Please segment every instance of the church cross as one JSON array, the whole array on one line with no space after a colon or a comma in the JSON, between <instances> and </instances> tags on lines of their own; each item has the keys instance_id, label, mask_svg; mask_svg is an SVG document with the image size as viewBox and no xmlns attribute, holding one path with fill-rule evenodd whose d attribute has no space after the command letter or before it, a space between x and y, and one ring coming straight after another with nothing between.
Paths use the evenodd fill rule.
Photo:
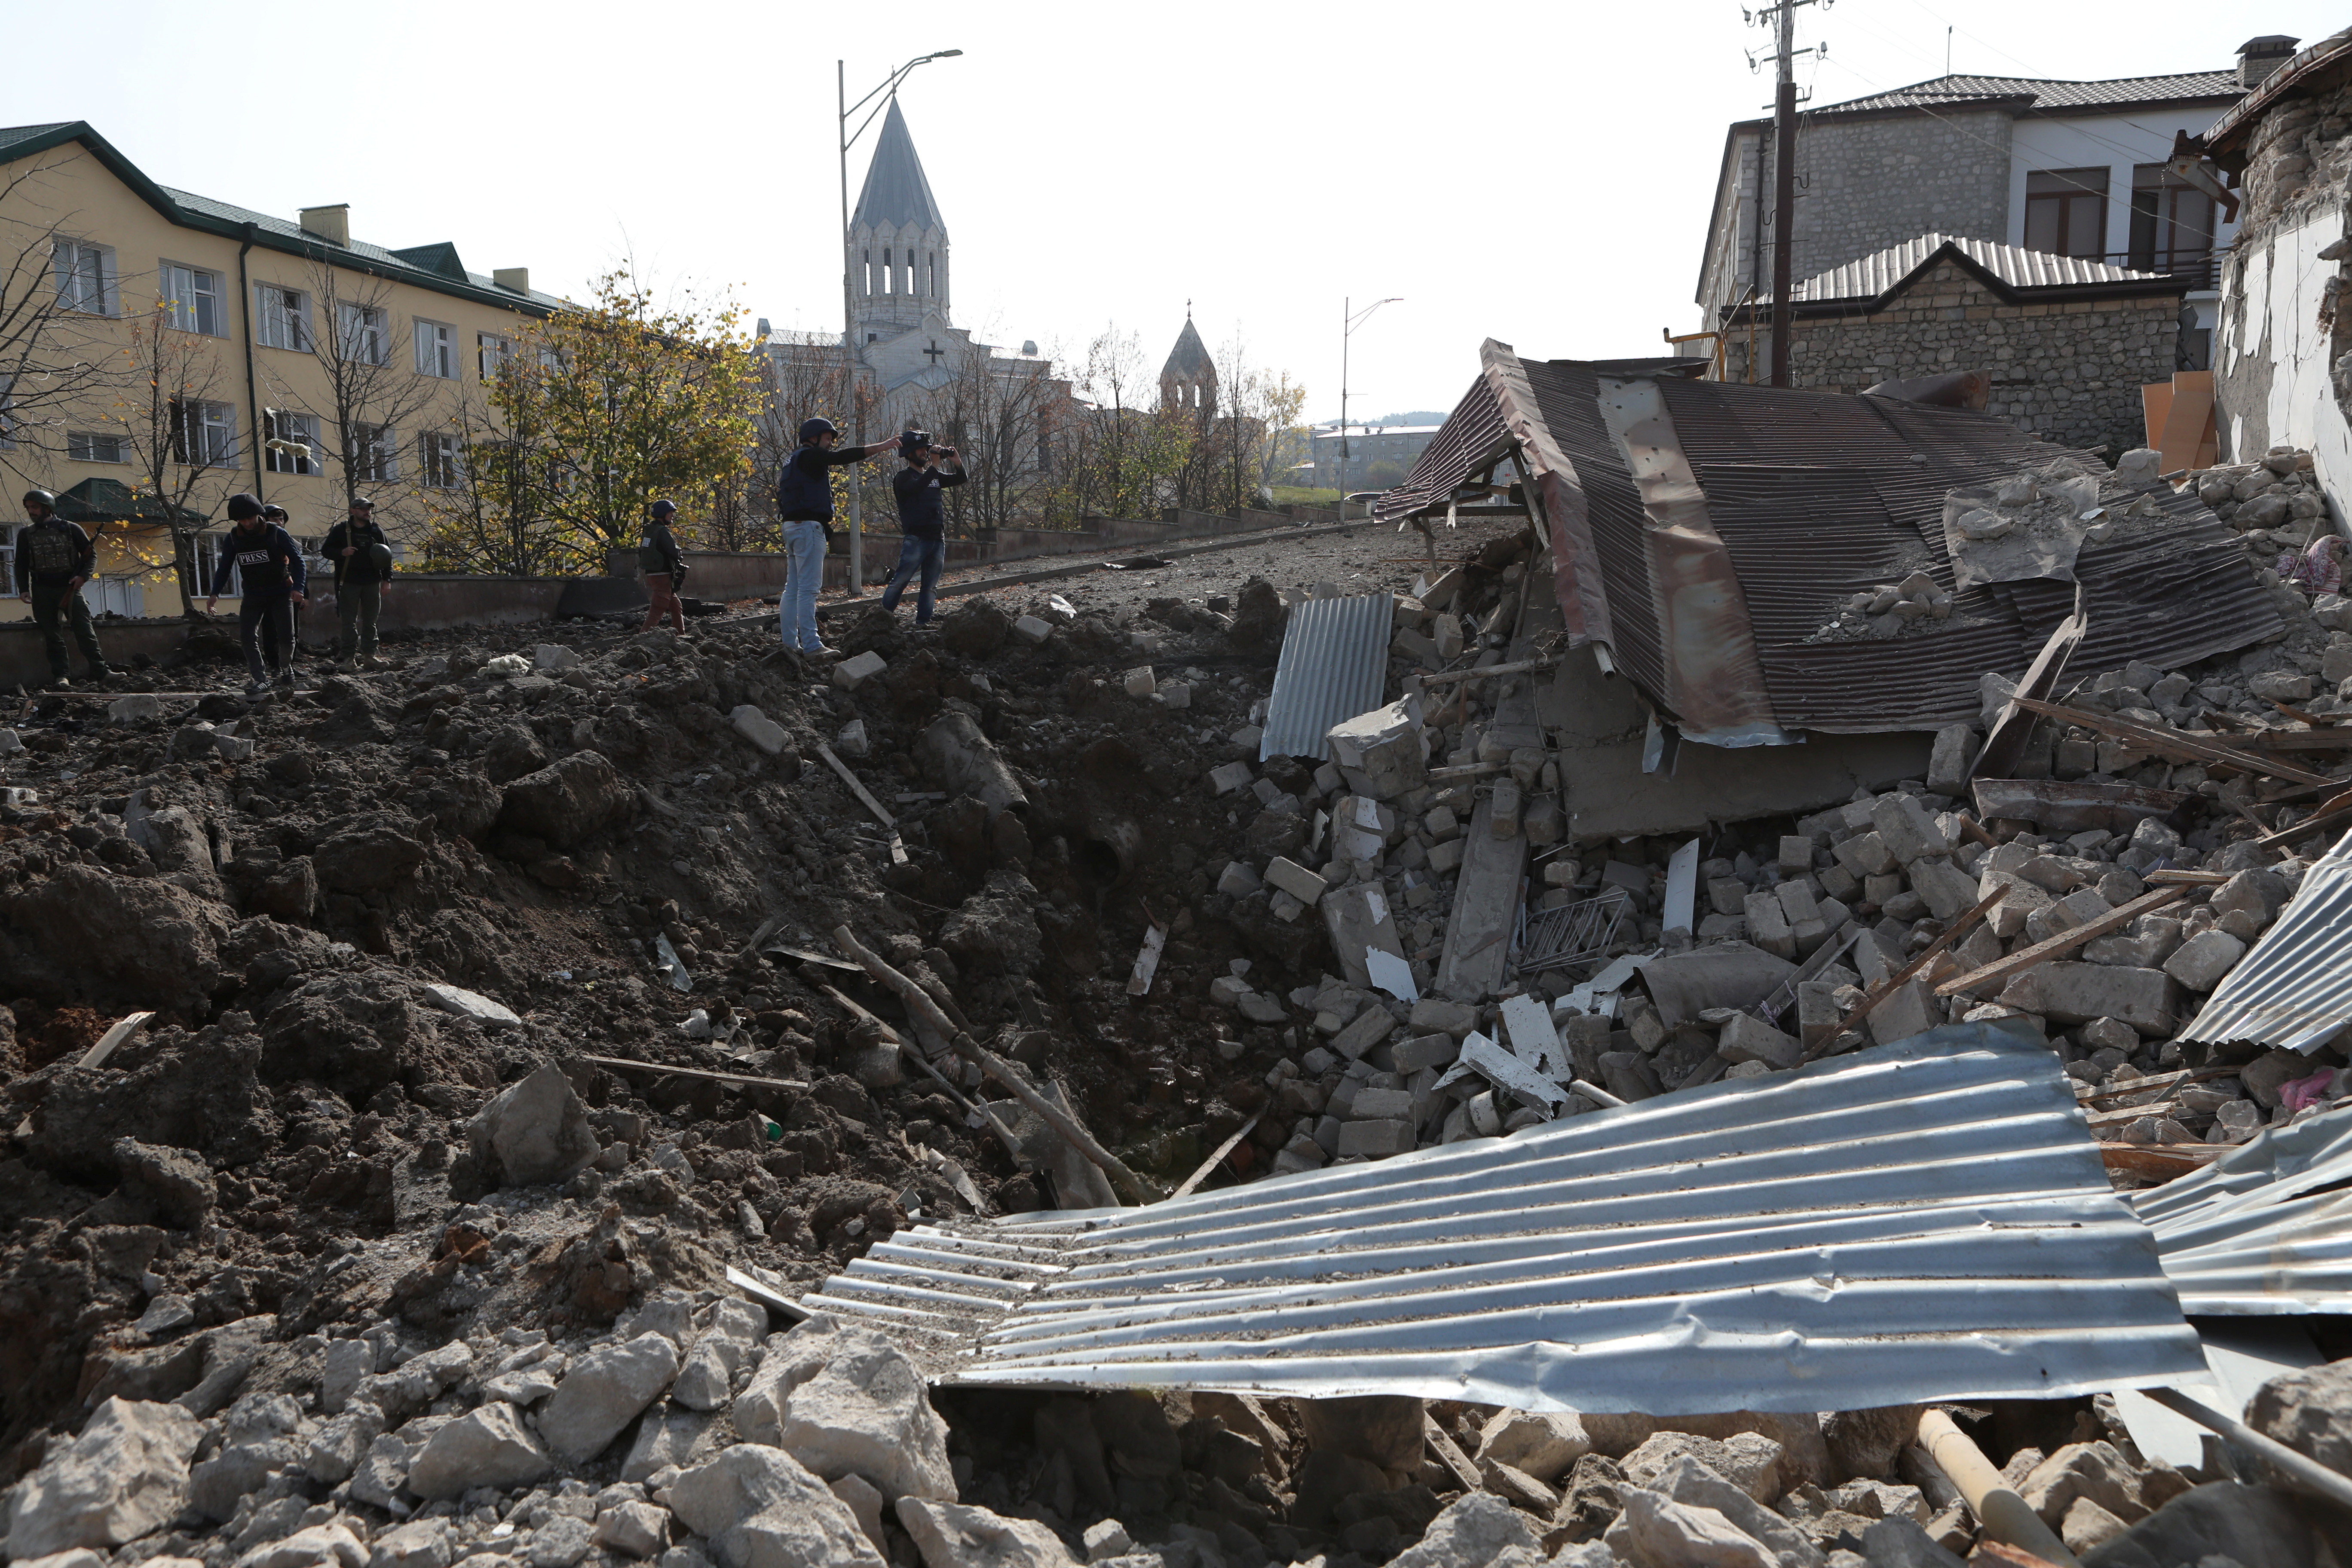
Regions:
<instances>
[{"instance_id":1,"label":"church cross","mask_svg":"<svg viewBox=\"0 0 2352 1568\"><path fill-rule=\"evenodd\" d=\"M935 366L946 352L938 346L935 339L931 339L929 346L923 352L929 356Z\"/></svg>"}]
</instances>

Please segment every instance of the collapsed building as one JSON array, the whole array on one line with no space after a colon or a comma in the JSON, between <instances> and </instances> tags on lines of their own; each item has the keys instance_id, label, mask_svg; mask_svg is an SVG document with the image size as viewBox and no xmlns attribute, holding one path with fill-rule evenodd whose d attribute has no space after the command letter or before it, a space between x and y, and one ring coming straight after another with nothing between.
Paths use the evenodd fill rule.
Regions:
<instances>
[{"instance_id":1,"label":"collapsed building","mask_svg":"<svg viewBox=\"0 0 2352 1568\"><path fill-rule=\"evenodd\" d=\"M2334 1183L2346 1175L2341 713L2352 636L2301 454L2174 478L2038 444L1968 407L1699 383L1676 363L1542 363L1489 344L1483 374L1383 518L1426 531L1419 565L1267 546L1253 574L1160 562L964 602L931 637L850 609L838 665L804 669L746 617L702 623L696 639L582 629L518 654L446 636L286 704L239 701L200 663L153 674L152 695L35 702L12 731L0 900L9 972L6 1553L58 1568L818 1563L1764 1564L2326 1562L2352 1420Z\"/></svg>"}]
</instances>

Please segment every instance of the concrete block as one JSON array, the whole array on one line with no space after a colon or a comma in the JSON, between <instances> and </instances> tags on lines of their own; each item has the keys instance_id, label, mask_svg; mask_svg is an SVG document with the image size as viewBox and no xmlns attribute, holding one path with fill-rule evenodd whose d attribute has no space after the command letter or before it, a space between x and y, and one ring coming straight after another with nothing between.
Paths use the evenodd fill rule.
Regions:
<instances>
[{"instance_id":1,"label":"concrete block","mask_svg":"<svg viewBox=\"0 0 2352 1568\"><path fill-rule=\"evenodd\" d=\"M1839 986L1822 982L1807 982L1797 986L1797 1016L1800 1044L1809 1052L1824 1047L1838 1034L1841 1025L1841 1014L1834 997Z\"/></svg>"},{"instance_id":2,"label":"concrete block","mask_svg":"<svg viewBox=\"0 0 2352 1568\"><path fill-rule=\"evenodd\" d=\"M2139 969L2072 962L2051 962L2021 973L1998 998L2004 1003L2066 1023L2083 1023L2106 1016L2127 1024L2144 1037L2169 1037L2184 1022L2185 995L2179 982L2161 969Z\"/></svg>"},{"instance_id":3,"label":"concrete block","mask_svg":"<svg viewBox=\"0 0 2352 1568\"><path fill-rule=\"evenodd\" d=\"M1866 1016L1865 1024L1875 1044L1887 1045L1937 1026L1943 1021L1926 980L1916 979L1887 994Z\"/></svg>"},{"instance_id":4,"label":"concrete block","mask_svg":"<svg viewBox=\"0 0 2352 1568\"><path fill-rule=\"evenodd\" d=\"M1872 820L1888 852L1905 865L1928 856L1948 854L1953 846L1916 798L1896 793L1880 797L1873 807Z\"/></svg>"},{"instance_id":5,"label":"concrete block","mask_svg":"<svg viewBox=\"0 0 2352 1568\"><path fill-rule=\"evenodd\" d=\"M1777 1069L1793 1068L1801 1060L1802 1047L1799 1040L1747 1014L1738 1012L1723 1027L1717 1040L1717 1055L1729 1062L1759 1062Z\"/></svg>"},{"instance_id":6,"label":"concrete block","mask_svg":"<svg viewBox=\"0 0 2352 1568\"><path fill-rule=\"evenodd\" d=\"M1450 661L1459 656L1465 647L1465 632L1460 617L1449 613L1434 616L1432 625L1432 638L1441 661Z\"/></svg>"},{"instance_id":7,"label":"concrete block","mask_svg":"<svg viewBox=\"0 0 2352 1568\"><path fill-rule=\"evenodd\" d=\"M576 650L562 645L541 644L534 646L531 657L533 668L542 671L577 666L582 662Z\"/></svg>"},{"instance_id":8,"label":"concrete block","mask_svg":"<svg viewBox=\"0 0 2352 1568\"><path fill-rule=\"evenodd\" d=\"M1968 724L1954 724L1937 730L1933 745L1927 781L1930 792L1960 798L1967 794L1968 776L1978 748L1976 731Z\"/></svg>"},{"instance_id":9,"label":"concrete block","mask_svg":"<svg viewBox=\"0 0 2352 1568\"><path fill-rule=\"evenodd\" d=\"M1336 1157L1361 1156L1369 1158L1380 1158L1410 1152L1415 1147L1414 1130L1410 1122L1400 1120L1349 1121L1339 1126L1336 1144Z\"/></svg>"},{"instance_id":10,"label":"concrete block","mask_svg":"<svg viewBox=\"0 0 2352 1568\"><path fill-rule=\"evenodd\" d=\"M1927 904L1929 913L1938 920L1949 921L1979 901L1979 881L1940 855L1917 860L1909 867L1911 888Z\"/></svg>"},{"instance_id":11,"label":"concrete block","mask_svg":"<svg viewBox=\"0 0 2352 1568\"><path fill-rule=\"evenodd\" d=\"M1381 1120L1409 1121L1413 1113L1414 1097L1411 1089L1363 1088L1358 1090L1349 1104L1347 1119L1352 1121Z\"/></svg>"},{"instance_id":12,"label":"concrete block","mask_svg":"<svg viewBox=\"0 0 2352 1568\"><path fill-rule=\"evenodd\" d=\"M1521 811L1521 831L1531 847L1538 849L1558 843L1563 836L1565 817L1557 793L1545 790L1529 797Z\"/></svg>"},{"instance_id":13,"label":"concrete block","mask_svg":"<svg viewBox=\"0 0 2352 1568\"><path fill-rule=\"evenodd\" d=\"M1852 837L1836 845L1832 852L1838 863L1857 878L1864 878L1893 872L1896 863L1882 835L1874 829Z\"/></svg>"},{"instance_id":14,"label":"concrete block","mask_svg":"<svg viewBox=\"0 0 2352 1568\"><path fill-rule=\"evenodd\" d=\"M1193 689L1188 682L1171 681L1160 684L1155 693L1164 707L1176 710L1189 710Z\"/></svg>"},{"instance_id":15,"label":"concrete block","mask_svg":"<svg viewBox=\"0 0 2352 1568\"><path fill-rule=\"evenodd\" d=\"M865 722L861 718L851 721L838 731L833 741L833 747L840 755L853 759L864 759L871 750Z\"/></svg>"},{"instance_id":16,"label":"concrete block","mask_svg":"<svg viewBox=\"0 0 2352 1568\"><path fill-rule=\"evenodd\" d=\"M877 653L868 650L835 664L833 670L833 683L840 689L853 692L887 668L887 662Z\"/></svg>"},{"instance_id":17,"label":"concrete block","mask_svg":"<svg viewBox=\"0 0 2352 1568\"><path fill-rule=\"evenodd\" d=\"M1706 881L1706 889L1712 912L1721 915L1743 915L1746 898L1749 890L1745 884L1736 878L1713 878Z\"/></svg>"},{"instance_id":18,"label":"concrete block","mask_svg":"<svg viewBox=\"0 0 2352 1568\"><path fill-rule=\"evenodd\" d=\"M1443 1031L1423 1034L1392 1043L1391 1048L1396 1072L1411 1075L1426 1068L1443 1068L1452 1065L1459 1054L1460 1043L1457 1037Z\"/></svg>"},{"instance_id":19,"label":"concrete block","mask_svg":"<svg viewBox=\"0 0 2352 1568\"><path fill-rule=\"evenodd\" d=\"M1461 821L1450 806L1438 805L1427 812L1423 819L1423 829L1433 843L1443 843L1458 837L1461 830Z\"/></svg>"},{"instance_id":20,"label":"concrete block","mask_svg":"<svg viewBox=\"0 0 2352 1568\"><path fill-rule=\"evenodd\" d=\"M1052 635L1053 627L1051 624L1034 616L1024 614L1014 620L1012 626L1014 634L1032 646L1040 645Z\"/></svg>"},{"instance_id":21,"label":"concrete block","mask_svg":"<svg viewBox=\"0 0 2352 1568\"><path fill-rule=\"evenodd\" d=\"M744 703L734 708L729 715L730 722L736 731L767 756L779 755L790 744L790 732L772 720L755 704Z\"/></svg>"},{"instance_id":22,"label":"concrete block","mask_svg":"<svg viewBox=\"0 0 2352 1568\"><path fill-rule=\"evenodd\" d=\"M1309 907L1286 891L1275 890L1269 899L1269 910L1275 918L1285 922L1295 922Z\"/></svg>"},{"instance_id":23,"label":"concrete block","mask_svg":"<svg viewBox=\"0 0 2352 1568\"><path fill-rule=\"evenodd\" d=\"M1228 862L1217 884L1218 891L1234 899L1244 898L1257 891L1262 885L1258 877L1244 862L1235 860Z\"/></svg>"},{"instance_id":24,"label":"concrete block","mask_svg":"<svg viewBox=\"0 0 2352 1568\"><path fill-rule=\"evenodd\" d=\"M1433 874L1443 876L1452 874L1458 870L1465 852L1465 846L1459 837L1433 845L1428 853L1429 868Z\"/></svg>"},{"instance_id":25,"label":"concrete block","mask_svg":"<svg viewBox=\"0 0 2352 1568\"><path fill-rule=\"evenodd\" d=\"M1780 901L1772 892L1765 891L1747 895L1743 910L1753 945L1785 960L1796 959L1796 940Z\"/></svg>"},{"instance_id":26,"label":"concrete block","mask_svg":"<svg viewBox=\"0 0 2352 1568\"><path fill-rule=\"evenodd\" d=\"M1230 742L1237 751L1253 755L1256 753L1263 740L1264 731L1262 726L1251 723L1233 731L1229 737Z\"/></svg>"},{"instance_id":27,"label":"concrete block","mask_svg":"<svg viewBox=\"0 0 2352 1568\"><path fill-rule=\"evenodd\" d=\"M1288 894L1303 905L1311 906L1322 896L1328 886L1326 879L1286 858L1276 857L1267 865L1264 879L1265 883Z\"/></svg>"},{"instance_id":28,"label":"concrete block","mask_svg":"<svg viewBox=\"0 0 2352 1568\"><path fill-rule=\"evenodd\" d=\"M1411 1005L1409 1018L1410 1027L1423 1032L1443 1032L1457 1043L1477 1026L1477 1009L1470 1005L1436 997L1423 997Z\"/></svg>"},{"instance_id":29,"label":"concrete block","mask_svg":"<svg viewBox=\"0 0 2352 1568\"><path fill-rule=\"evenodd\" d=\"M212 733L213 743L218 754L226 761L237 762L249 759L254 753L257 742L253 739L236 736L224 731L216 731Z\"/></svg>"},{"instance_id":30,"label":"concrete block","mask_svg":"<svg viewBox=\"0 0 2352 1568\"><path fill-rule=\"evenodd\" d=\"M1779 901L1785 916L1792 929L1804 922L1818 920L1822 914L1810 887L1801 880L1786 880L1776 885L1770 890Z\"/></svg>"},{"instance_id":31,"label":"concrete block","mask_svg":"<svg viewBox=\"0 0 2352 1568\"><path fill-rule=\"evenodd\" d=\"M1392 1016L1382 1007L1371 1005L1331 1037L1330 1047L1352 1061L1362 1058L1374 1047L1388 1039L1400 1026Z\"/></svg>"},{"instance_id":32,"label":"concrete block","mask_svg":"<svg viewBox=\"0 0 2352 1568\"><path fill-rule=\"evenodd\" d=\"M2209 929L2188 940L2163 963L2162 971L2193 992L2207 993L2214 989L2248 952L2248 944L2222 931Z\"/></svg>"},{"instance_id":33,"label":"concrete block","mask_svg":"<svg viewBox=\"0 0 2352 1568\"><path fill-rule=\"evenodd\" d=\"M1210 997L1213 1003L1228 1008L1236 1006L1241 997L1251 993L1253 988L1238 977L1227 975L1215 978L1210 984Z\"/></svg>"},{"instance_id":34,"label":"concrete block","mask_svg":"<svg viewBox=\"0 0 2352 1568\"><path fill-rule=\"evenodd\" d=\"M1498 839L1508 839L1518 836L1521 827L1522 793L1516 782L1497 781L1493 787L1490 825L1493 837Z\"/></svg>"},{"instance_id":35,"label":"concrete block","mask_svg":"<svg viewBox=\"0 0 2352 1568\"><path fill-rule=\"evenodd\" d=\"M1426 750L1420 700L1409 697L1354 716L1332 727L1325 735L1327 753L1355 794L1387 801L1421 786L1426 780Z\"/></svg>"},{"instance_id":36,"label":"concrete block","mask_svg":"<svg viewBox=\"0 0 2352 1568\"><path fill-rule=\"evenodd\" d=\"M1418 629L1408 626L1398 628L1391 640L1391 650L1433 669L1445 662L1439 655L1435 642Z\"/></svg>"},{"instance_id":37,"label":"concrete block","mask_svg":"<svg viewBox=\"0 0 2352 1568\"><path fill-rule=\"evenodd\" d=\"M1233 762L1222 764L1211 770L1207 775L1213 795L1223 795L1247 786L1255 775L1250 764L1244 762Z\"/></svg>"},{"instance_id":38,"label":"concrete block","mask_svg":"<svg viewBox=\"0 0 2352 1568\"><path fill-rule=\"evenodd\" d=\"M1348 984L1368 991L1373 988L1365 955L1368 948L1376 948L1402 962L1407 957L1402 946L1397 921L1383 889L1377 883L1354 883L1330 889L1319 903L1335 957Z\"/></svg>"},{"instance_id":39,"label":"concrete block","mask_svg":"<svg viewBox=\"0 0 2352 1568\"><path fill-rule=\"evenodd\" d=\"M1122 682L1124 689L1130 697L1139 699L1150 697L1156 689L1157 682L1152 667L1145 664L1124 672Z\"/></svg>"},{"instance_id":40,"label":"concrete block","mask_svg":"<svg viewBox=\"0 0 2352 1568\"><path fill-rule=\"evenodd\" d=\"M1236 1004L1236 1010L1249 1021L1263 1025L1280 1025L1286 1021L1287 1016L1280 998L1263 992L1251 991L1240 997Z\"/></svg>"},{"instance_id":41,"label":"concrete block","mask_svg":"<svg viewBox=\"0 0 2352 1568\"><path fill-rule=\"evenodd\" d=\"M1811 869L1813 845L1810 837L1800 835L1783 835L1779 839L1777 863L1783 875L1792 878L1801 876Z\"/></svg>"}]
</instances>

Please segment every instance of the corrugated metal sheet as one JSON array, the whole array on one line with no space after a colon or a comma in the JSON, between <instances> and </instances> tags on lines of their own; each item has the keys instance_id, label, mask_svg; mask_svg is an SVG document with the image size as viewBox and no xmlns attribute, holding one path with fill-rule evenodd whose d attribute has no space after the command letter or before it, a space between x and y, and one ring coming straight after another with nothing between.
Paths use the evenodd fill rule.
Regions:
<instances>
[{"instance_id":1,"label":"corrugated metal sheet","mask_svg":"<svg viewBox=\"0 0 2352 1568\"><path fill-rule=\"evenodd\" d=\"M2277 921L2213 992L2180 1038L2204 1042L2248 1040L2308 1053L2336 1037L2352 1019L2352 832L2305 872L2297 891Z\"/></svg>"},{"instance_id":2,"label":"corrugated metal sheet","mask_svg":"<svg viewBox=\"0 0 2352 1568\"><path fill-rule=\"evenodd\" d=\"M1972 100L2031 98L2032 109L2044 110L2231 98L2241 92L2232 69L2213 70L2094 81L2078 81L1964 75L1950 75L1807 111L1811 115L1828 115L1887 109L1965 107Z\"/></svg>"},{"instance_id":3,"label":"corrugated metal sheet","mask_svg":"<svg viewBox=\"0 0 2352 1568\"><path fill-rule=\"evenodd\" d=\"M887 1327L937 1381L1020 1385L1188 1388L1312 1396L1391 1393L1474 1400L1533 1410L1811 1411L1942 1398L2043 1397L2171 1381L2203 1366L2147 1232L2115 1194L2056 1058L1997 1030L1966 1026L1763 1079L1730 1081L1522 1131L1153 1205L911 1227L877 1246L801 1304Z\"/></svg>"},{"instance_id":4,"label":"corrugated metal sheet","mask_svg":"<svg viewBox=\"0 0 2352 1568\"><path fill-rule=\"evenodd\" d=\"M1259 760L1279 755L1325 759L1325 735L1333 725L1381 705L1394 616L1394 595L1385 593L1299 603L1291 606L1263 731Z\"/></svg>"},{"instance_id":5,"label":"corrugated metal sheet","mask_svg":"<svg viewBox=\"0 0 2352 1568\"><path fill-rule=\"evenodd\" d=\"M2184 1311L2198 1315L2256 1316L2352 1312L2352 1105L2264 1132L2198 1172L2137 1195L2134 1206L2156 1235L2165 1269L2179 1290Z\"/></svg>"},{"instance_id":6,"label":"corrugated metal sheet","mask_svg":"<svg viewBox=\"0 0 2352 1568\"><path fill-rule=\"evenodd\" d=\"M1403 481L1373 502L1373 515L1382 521L1395 521L1433 506L1443 506L1460 484L1473 474L1488 471L1499 455L1507 454L1511 442L1495 395L1484 378L1475 381Z\"/></svg>"},{"instance_id":7,"label":"corrugated metal sheet","mask_svg":"<svg viewBox=\"0 0 2352 1568\"><path fill-rule=\"evenodd\" d=\"M2095 259L2041 252L1986 240L1929 232L1809 278L1797 285L1796 299L1801 303L1877 299L1910 278L1948 245L2010 288L2025 289L2116 282L2141 283L2163 280L2161 274L2131 270Z\"/></svg>"}]
</instances>

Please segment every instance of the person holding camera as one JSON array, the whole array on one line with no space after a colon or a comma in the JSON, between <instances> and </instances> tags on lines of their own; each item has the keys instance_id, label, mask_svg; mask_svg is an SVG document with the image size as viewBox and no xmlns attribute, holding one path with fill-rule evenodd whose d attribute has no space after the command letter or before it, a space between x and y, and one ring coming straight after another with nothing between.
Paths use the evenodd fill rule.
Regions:
<instances>
[{"instance_id":1,"label":"person holding camera","mask_svg":"<svg viewBox=\"0 0 2352 1568\"><path fill-rule=\"evenodd\" d=\"M880 600L883 611L893 614L908 583L920 572L916 626L928 626L933 620L935 585L945 561L943 489L963 484L967 478L956 447L935 445L927 432L910 429L900 437L899 452L907 466L893 476L893 490L904 538L898 563Z\"/></svg>"},{"instance_id":2,"label":"person holding camera","mask_svg":"<svg viewBox=\"0 0 2352 1568\"><path fill-rule=\"evenodd\" d=\"M829 418L811 417L800 426L801 445L784 464L778 489L778 512L787 552L787 585L780 600L780 635L784 647L804 654L829 654L835 651L821 641L816 624L815 605L822 581L834 513L831 469L889 452L897 444L888 441L836 450L840 432Z\"/></svg>"}]
</instances>

